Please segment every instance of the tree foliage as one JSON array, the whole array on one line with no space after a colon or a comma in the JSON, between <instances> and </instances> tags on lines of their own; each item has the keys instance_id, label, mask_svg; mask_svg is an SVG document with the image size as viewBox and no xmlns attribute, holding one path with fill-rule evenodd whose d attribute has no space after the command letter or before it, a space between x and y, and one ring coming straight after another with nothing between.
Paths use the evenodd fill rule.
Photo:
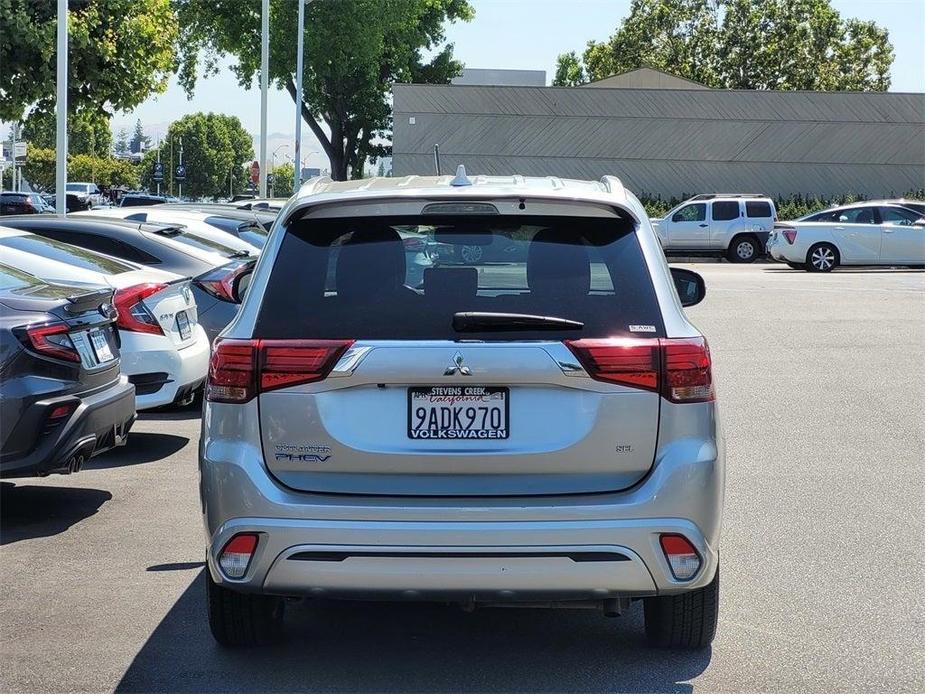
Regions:
<instances>
[{"instance_id":1,"label":"tree foliage","mask_svg":"<svg viewBox=\"0 0 925 694\"><path fill-rule=\"evenodd\" d=\"M108 118L99 112L90 109L68 114L68 151L72 154L84 154L102 157L107 157L111 151L113 140ZM22 133L25 140L33 147L54 149L56 145L56 120L54 112L38 111L31 113L24 123Z\"/></svg>"},{"instance_id":2,"label":"tree foliage","mask_svg":"<svg viewBox=\"0 0 925 694\"><path fill-rule=\"evenodd\" d=\"M180 145L182 140L183 152L183 162L186 167L186 180L182 182L184 196L196 198L228 195L230 175L234 192L240 192L246 186L245 162L253 158L253 148L250 134L244 129L237 117L211 113L194 113L177 120L170 125L166 137L161 143L161 161L164 165L164 179L161 183L161 191L179 192L179 182L174 180L174 168L179 162ZM157 157L157 149L151 149L146 152L141 164L141 183L150 190L156 190L156 183L152 180L153 164Z\"/></svg>"},{"instance_id":3,"label":"tree foliage","mask_svg":"<svg viewBox=\"0 0 925 694\"><path fill-rule=\"evenodd\" d=\"M102 186L126 186L132 188L137 187L139 182L139 168L127 161L108 156L92 156L88 154L72 154L68 157L67 174L69 180L94 182ZM54 149L44 148L31 148L22 174L32 187L41 192L53 192L55 188L56 160Z\"/></svg>"},{"instance_id":4,"label":"tree foliage","mask_svg":"<svg viewBox=\"0 0 925 694\"><path fill-rule=\"evenodd\" d=\"M135 107L151 94L165 91L169 74L175 70L174 48L178 37L178 26L171 0L71 0L69 6L68 105L76 111L95 110L99 112L125 110ZM20 119L26 109L34 104L36 112L54 112L56 76L56 3L49 0L0 0L0 119L14 121Z\"/></svg>"},{"instance_id":5,"label":"tree foliage","mask_svg":"<svg viewBox=\"0 0 925 694\"><path fill-rule=\"evenodd\" d=\"M446 82L460 72L461 64L452 57L452 45L443 46L445 21L469 20L474 13L467 0L316 0L306 7L304 91L301 113L329 159L332 178L341 179L362 174L365 159L388 153L386 141L391 125L390 85L394 82ZM237 62L233 69L242 85L251 85L260 72L260 0L183 0L179 5L184 51L180 73L181 82L190 91L204 59L206 70L215 70L218 55L231 55ZM290 0L272 0L270 14L270 78L274 84L286 90L295 101L296 85L295 74L297 3ZM428 61L424 56L425 50L433 55Z\"/></svg>"},{"instance_id":6,"label":"tree foliage","mask_svg":"<svg viewBox=\"0 0 925 694\"><path fill-rule=\"evenodd\" d=\"M292 163L286 162L276 167L273 172L273 187L267 192L273 197L288 197L292 195L295 170Z\"/></svg>"},{"instance_id":7,"label":"tree foliage","mask_svg":"<svg viewBox=\"0 0 925 694\"><path fill-rule=\"evenodd\" d=\"M136 119L136 124L135 124L132 136L128 142L128 151L132 153L139 153L150 146L151 142L150 138L145 135L142 126L140 119Z\"/></svg>"},{"instance_id":8,"label":"tree foliage","mask_svg":"<svg viewBox=\"0 0 925 694\"><path fill-rule=\"evenodd\" d=\"M893 50L886 31L873 22L842 18L827 0L633 0L629 15L607 42L589 41L579 64L574 53L559 55L555 84L565 85L600 79L645 65L718 88L797 90L838 90L883 91L889 88Z\"/></svg>"}]
</instances>

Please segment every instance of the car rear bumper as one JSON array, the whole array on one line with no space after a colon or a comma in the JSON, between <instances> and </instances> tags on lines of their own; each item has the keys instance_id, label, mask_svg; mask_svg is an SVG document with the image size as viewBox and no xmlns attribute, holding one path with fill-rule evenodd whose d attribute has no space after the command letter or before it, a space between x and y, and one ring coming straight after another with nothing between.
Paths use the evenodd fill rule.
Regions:
<instances>
[{"instance_id":1,"label":"car rear bumper","mask_svg":"<svg viewBox=\"0 0 925 694\"><path fill-rule=\"evenodd\" d=\"M192 328L196 337L193 343L181 349L175 349L166 336L131 333L122 333L122 372L135 380L139 380L139 392L136 398L136 406L139 411L172 404L203 382L208 368L210 343L202 327L198 324Z\"/></svg>"},{"instance_id":2,"label":"car rear bumper","mask_svg":"<svg viewBox=\"0 0 925 694\"><path fill-rule=\"evenodd\" d=\"M24 416L21 422L33 417L39 428L47 421L47 414L56 407L77 401L77 408L66 421L57 425L49 432L42 433L36 446L28 455L0 460L0 476L5 478L14 477L43 476L57 472L67 473L78 469L82 461L124 443L135 418L134 388L123 375L115 385L93 395L80 397L68 396L49 398L36 402Z\"/></svg>"},{"instance_id":3,"label":"car rear bumper","mask_svg":"<svg viewBox=\"0 0 925 694\"><path fill-rule=\"evenodd\" d=\"M372 596L421 599L464 596L490 600L597 599L679 593L704 586L712 580L717 564L724 484L722 439L717 427L715 439L682 438L662 447L652 470L640 483L622 492L560 496L458 498L357 496L303 493L286 488L267 473L261 450L248 441L258 441L256 403L224 407L235 416L221 417L213 402L204 417L200 458L201 492L208 547L208 564L213 580L236 590L287 595ZM675 581L658 539L665 533L685 535L700 555L703 564L691 581ZM243 578L235 580L222 575L217 561L226 543L238 533L258 533L258 547ZM220 438L209 437L211 417L224 420Z\"/></svg>"}]
</instances>

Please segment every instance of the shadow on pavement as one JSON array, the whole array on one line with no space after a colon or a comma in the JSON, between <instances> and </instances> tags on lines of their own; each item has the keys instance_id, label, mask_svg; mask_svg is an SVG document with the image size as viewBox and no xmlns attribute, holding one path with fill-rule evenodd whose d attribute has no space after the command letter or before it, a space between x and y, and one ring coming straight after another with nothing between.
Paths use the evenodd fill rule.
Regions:
<instances>
[{"instance_id":1,"label":"shadow on pavement","mask_svg":"<svg viewBox=\"0 0 925 694\"><path fill-rule=\"evenodd\" d=\"M171 406L145 411L138 413L141 421L149 420L154 421L177 421L197 419L201 417L202 413L202 398L198 396L191 404L179 407Z\"/></svg>"},{"instance_id":2,"label":"shadow on pavement","mask_svg":"<svg viewBox=\"0 0 925 694\"><path fill-rule=\"evenodd\" d=\"M123 467L159 461L172 455L182 449L189 442L189 438L170 434L139 432L130 432L126 446L115 448L93 458L84 465L84 469L90 470Z\"/></svg>"},{"instance_id":3,"label":"shadow on pavement","mask_svg":"<svg viewBox=\"0 0 925 694\"><path fill-rule=\"evenodd\" d=\"M639 603L623 618L608 619L595 612L580 610L486 609L467 614L455 608L434 604L306 601L287 605L284 640L271 646L249 650L223 650L212 641L206 620L203 576L200 572L143 646L117 686L119 692L179 691L192 692L348 691L612 691L691 692L693 687L683 682L703 673L711 660L711 650L693 653L650 650L645 644Z\"/></svg>"},{"instance_id":4,"label":"shadow on pavement","mask_svg":"<svg viewBox=\"0 0 925 694\"><path fill-rule=\"evenodd\" d=\"M73 525L95 514L103 504L113 498L110 492L98 489L21 485L3 482L0 486L0 546L23 540L55 535L65 531Z\"/></svg>"},{"instance_id":5,"label":"shadow on pavement","mask_svg":"<svg viewBox=\"0 0 925 694\"><path fill-rule=\"evenodd\" d=\"M185 562L169 563L154 565L147 567L146 571L151 572L179 571L197 569L204 567L204 562L200 561L198 562Z\"/></svg>"}]
</instances>

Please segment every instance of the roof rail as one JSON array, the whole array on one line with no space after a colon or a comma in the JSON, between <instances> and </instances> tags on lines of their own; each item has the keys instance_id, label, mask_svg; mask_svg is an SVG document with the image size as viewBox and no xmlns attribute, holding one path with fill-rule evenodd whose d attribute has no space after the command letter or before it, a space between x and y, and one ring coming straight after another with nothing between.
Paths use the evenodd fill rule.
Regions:
<instances>
[{"instance_id":1,"label":"roof rail","mask_svg":"<svg viewBox=\"0 0 925 694\"><path fill-rule=\"evenodd\" d=\"M699 194L689 199L694 200L711 200L719 197L740 198L765 198L769 196L763 194L745 193L711 193L709 194Z\"/></svg>"},{"instance_id":2,"label":"roof rail","mask_svg":"<svg viewBox=\"0 0 925 694\"><path fill-rule=\"evenodd\" d=\"M319 188L333 182L332 178L329 176L318 176L307 179L303 182L296 195L310 195L316 193Z\"/></svg>"},{"instance_id":3,"label":"roof rail","mask_svg":"<svg viewBox=\"0 0 925 694\"><path fill-rule=\"evenodd\" d=\"M626 196L625 188L620 178L610 175L604 175L600 181L606 191L612 194L624 197Z\"/></svg>"}]
</instances>

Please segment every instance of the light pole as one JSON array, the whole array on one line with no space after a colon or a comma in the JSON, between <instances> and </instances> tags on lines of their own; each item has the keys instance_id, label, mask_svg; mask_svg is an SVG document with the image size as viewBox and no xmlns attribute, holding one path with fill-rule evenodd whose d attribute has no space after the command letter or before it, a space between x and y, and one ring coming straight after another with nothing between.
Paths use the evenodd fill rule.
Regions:
<instances>
[{"instance_id":1,"label":"light pole","mask_svg":"<svg viewBox=\"0 0 925 694\"><path fill-rule=\"evenodd\" d=\"M57 0L57 49L56 80L57 84L56 143L56 213L60 216L66 215L67 111L67 89L68 9L67 0ZM15 175L15 150L14 152L14 177Z\"/></svg>"},{"instance_id":2,"label":"light pole","mask_svg":"<svg viewBox=\"0 0 925 694\"><path fill-rule=\"evenodd\" d=\"M261 103L260 126L260 167L266 167L267 155L267 115L268 93L269 45L269 0L262 0L261 21ZM259 182L259 194L260 198L266 198L266 174L264 173Z\"/></svg>"},{"instance_id":3,"label":"light pole","mask_svg":"<svg viewBox=\"0 0 925 694\"><path fill-rule=\"evenodd\" d=\"M182 166L183 162L183 145L182 136L179 139L179 165ZM182 200L182 181L178 181L178 196L181 202Z\"/></svg>"},{"instance_id":4,"label":"light pole","mask_svg":"<svg viewBox=\"0 0 925 694\"><path fill-rule=\"evenodd\" d=\"M305 5L312 0L298 0L297 45L297 53L295 115L296 120L295 131L294 159L297 163L295 167L293 193L297 191L301 184L301 134L302 116L301 112L303 88L304 50L304 15Z\"/></svg>"}]
</instances>

